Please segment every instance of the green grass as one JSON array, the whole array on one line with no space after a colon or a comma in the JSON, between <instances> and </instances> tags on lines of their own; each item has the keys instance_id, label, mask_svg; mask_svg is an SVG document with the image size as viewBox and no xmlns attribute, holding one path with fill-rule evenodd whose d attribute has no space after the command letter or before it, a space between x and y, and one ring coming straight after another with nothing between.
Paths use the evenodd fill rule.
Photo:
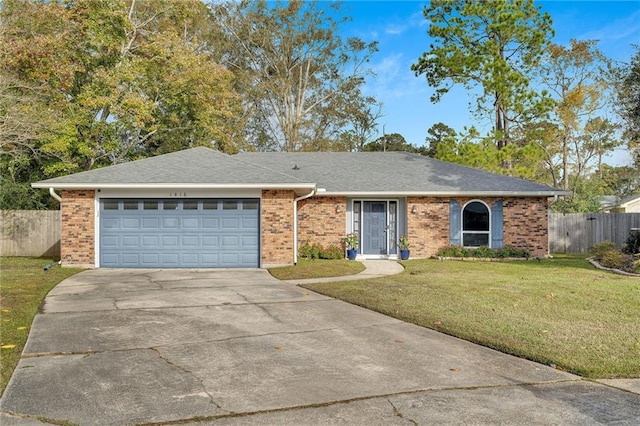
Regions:
<instances>
[{"instance_id":1,"label":"green grass","mask_svg":"<svg viewBox=\"0 0 640 426\"><path fill-rule=\"evenodd\" d=\"M309 289L407 321L512 354L591 378L640 378L640 279L596 270L582 258L563 256L548 260L517 262L493 262L414 260L403 262L406 268L404 274L371 280L304 285Z\"/></svg>"},{"instance_id":2,"label":"green grass","mask_svg":"<svg viewBox=\"0 0 640 426\"><path fill-rule=\"evenodd\" d=\"M44 266L53 260L38 258L34 259L22 258L0 258L0 274L1 296L0 301L2 322L0 340L2 348L0 362L0 394L1 396L19 360L30 330L34 317L47 293L61 281L81 271L81 269L63 268L57 266L47 271L42 270Z\"/></svg>"},{"instance_id":3,"label":"green grass","mask_svg":"<svg viewBox=\"0 0 640 426\"><path fill-rule=\"evenodd\" d=\"M318 278L353 275L365 270L364 264L356 261L340 260L315 260L299 259L297 265L293 266L270 268L269 271L271 275L278 279L283 280Z\"/></svg>"}]
</instances>

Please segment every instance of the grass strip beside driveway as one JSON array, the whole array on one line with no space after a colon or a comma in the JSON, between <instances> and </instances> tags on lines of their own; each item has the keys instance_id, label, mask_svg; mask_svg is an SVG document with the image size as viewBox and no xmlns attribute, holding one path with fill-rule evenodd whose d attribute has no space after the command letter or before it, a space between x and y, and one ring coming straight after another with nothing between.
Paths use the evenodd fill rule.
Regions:
<instances>
[{"instance_id":1,"label":"grass strip beside driveway","mask_svg":"<svg viewBox=\"0 0 640 426\"><path fill-rule=\"evenodd\" d=\"M51 259L35 258L0 258L0 271L1 297L0 302L2 323L1 323L0 392L1 396L19 360L25 344L34 318L43 300L50 290L63 280L83 270L81 269L55 267L47 271L42 270L44 266L52 261Z\"/></svg>"},{"instance_id":2,"label":"grass strip beside driveway","mask_svg":"<svg viewBox=\"0 0 640 426\"><path fill-rule=\"evenodd\" d=\"M496 262L418 260L403 262L406 268L403 274L369 280L303 285L308 289L355 304L407 321L511 354L549 365L590 378L640 378L640 279L596 270L583 259L566 257L540 261Z\"/></svg>"},{"instance_id":3,"label":"grass strip beside driveway","mask_svg":"<svg viewBox=\"0 0 640 426\"><path fill-rule=\"evenodd\" d=\"M342 260L324 260L320 259L316 260L299 259L297 265L293 266L278 267L270 268L269 271L271 275L280 280L290 280L332 277L358 274L366 269L362 263L356 261Z\"/></svg>"}]
</instances>

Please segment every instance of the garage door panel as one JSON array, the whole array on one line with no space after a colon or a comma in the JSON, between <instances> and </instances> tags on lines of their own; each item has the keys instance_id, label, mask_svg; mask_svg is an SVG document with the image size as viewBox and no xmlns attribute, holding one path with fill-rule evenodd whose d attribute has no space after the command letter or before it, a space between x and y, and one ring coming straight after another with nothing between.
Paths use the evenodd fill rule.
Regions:
<instances>
[{"instance_id":1,"label":"garage door panel","mask_svg":"<svg viewBox=\"0 0 640 426\"><path fill-rule=\"evenodd\" d=\"M138 229L140 226L140 221L138 218L134 218L124 217L126 218L122 218L121 227L124 229Z\"/></svg>"},{"instance_id":2,"label":"garage door panel","mask_svg":"<svg viewBox=\"0 0 640 426\"><path fill-rule=\"evenodd\" d=\"M124 267L125 266L136 265L140 264L140 255L141 254L137 253L126 252L121 254L121 261Z\"/></svg>"},{"instance_id":3,"label":"garage door panel","mask_svg":"<svg viewBox=\"0 0 640 426\"><path fill-rule=\"evenodd\" d=\"M219 255L216 253L207 252L203 252L201 258L203 266L215 265L219 265L220 261L219 260Z\"/></svg>"},{"instance_id":4,"label":"garage door panel","mask_svg":"<svg viewBox=\"0 0 640 426\"><path fill-rule=\"evenodd\" d=\"M179 227L180 222L178 218L176 217L163 217L162 220L162 228L165 229L178 229Z\"/></svg>"},{"instance_id":5,"label":"garage door panel","mask_svg":"<svg viewBox=\"0 0 640 426\"><path fill-rule=\"evenodd\" d=\"M258 238L254 236L242 236L241 240L242 242L242 246L244 249L251 248L257 248L258 244Z\"/></svg>"},{"instance_id":6,"label":"garage door panel","mask_svg":"<svg viewBox=\"0 0 640 426\"><path fill-rule=\"evenodd\" d=\"M119 229L120 227L120 220L117 218L113 218L103 217L101 221L101 225L103 229Z\"/></svg>"},{"instance_id":7,"label":"garage door panel","mask_svg":"<svg viewBox=\"0 0 640 426\"><path fill-rule=\"evenodd\" d=\"M161 247L166 248L171 248L169 247L177 248L179 245L179 236L177 235L164 235L160 238L162 238L162 243Z\"/></svg>"},{"instance_id":8,"label":"garage door panel","mask_svg":"<svg viewBox=\"0 0 640 426\"><path fill-rule=\"evenodd\" d=\"M255 218L248 218L244 217L246 218L242 218L242 229L247 230L257 230L258 228L258 223L253 219Z\"/></svg>"},{"instance_id":9,"label":"garage door panel","mask_svg":"<svg viewBox=\"0 0 640 426\"><path fill-rule=\"evenodd\" d=\"M202 246L207 247L218 247L219 245L219 238L218 236L214 236L204 235L202 238Z\"/></svg>"},{"instance_id":10,"label":"garage door panel","mask_svg":"<svg viewBox=\"0 0 640 426\"><path fill-rule=\"evenodd\" d=\"M183 218L182 224L182 228L185 229L199 229L200 227L200 222L198 218Z\"/></svg>"},{"instance_id":11,"label":"garage door panel","mask_svg":"<svg viewBox=\"0 0 640 426\"><path fill-rule=\"evenodd\" d=\"M122 239L121 243L123 247L138 247L140 244L140 239L138 236L132 235L125 235L121 237L123 238Z\"/></svg>"},{"instance_id":12,"label":"garage door panel","mask_svg":"<svg viewBox=\"0 0 640 426\"><path fill-rule=\"evenodd\" d=\"M142 241L142 247L153 248L158 247L160 242L160 236L156 235L143 235L142 238L141 243Z\"/></svg>"},{"instance_id":13,"label":"garage door panel","mask_svg":"<svg viewBox=\"0 0 640 426\"><path fill-rule=\"evenodd\" d=\"M146 230L156 230L160 229L160 218L155 217L153 218L146 217L142 219L142 228Z\"/></svg>"},{"instance_id":14,"label":"garage door panel","mask_svg":"<svg viewBox=\"0 0 640 426\"><path fill-rule=\"evenodd\" d=\"M142 254L142 266L151 266L158 265L160 262L160 254L158 253L148 253L148 252Z\"/></svg>"},{"instance_id":15,"label":"garage door panel","mask_svg":"<svg viewBox=\"0 0 640 426\"><path fill-rule=\"evenodd\" d=\"M179 257L177 253L173 252L171 253L161 253L161 264L164 265L169 266L169 267L173 265L174 266L179 264Z\"/></svg>"},{"instance_id":16,"label":"garage door panel","mask_svg":"<svg viewBox=\"0 0 640 426\"><path fill-rule=\"evenodd\" d=\"M199 264L199 255L196 253L183 253L181 256L181 264L185 266L198 266Z\"/></svg>"},{"instance_id":17,"label":"garage door panel","mask_svg":"<svg viewBox=\"0 0 640 426\"><path fill-rule=\"evenodd\" d=\"M100 265L106 267L259 267L259 200L223 199L192 199L146 200L102 200L102 203L112 201L107 210L101 208L100 223ZM131 204L144 207L137 210L124 210L123 206ZM119 206L119 210L113 210L114 205Z\"/></svg>"},{"instance_id":18,"label":"garage door panel","mask_svg":"<svg viewBox=\"0 0 640 426\"><path fill-rule=\"evenodd\" d=\"M226 236L222 236L221 241L222 242L221 247L229 249L235 249L239 247L239 240L237 236L233 236L225 235Z\"/></svg>"},{"instance_id":19,"label":"garage door panel","mask_svg":"<svg viewBox=\"0 0 640 426\"><path fill-rule=\"evenodd\" d=\"M119 238L116 236L102 236L101 238L101 242L104 247L111 248L117 248L118 246L118 242Z\"/></svg>"},{"instance_id":20,"label":"garage door panel","mask_svg":"<svg viewBox=\"0 0 640 426\"><path fill-rule=\"evenodd\" d=\"M216 230L220 227L220 223L219 218L203 218L202 221L202 227L203 229L212 230Z\"/></svg>"},{"instance_id":21,"label":"garage door panel","mask_svg":"<svg viewBox=\"0 0 640 426\"><path fill-rule=\"evenodd\" d=\"M225 230L236 230L240 228L240 221L239 219L234 217L234 218L227 217L222 219L222 224L221 228Z\"/></svg>"},{"instance_id":22,"label":"garage door panel","mask_svg":"<svg viewBox=\"0 0 640 426\"><path fill-rule=\"evenodd\" d=\"M200 244L200 240L198 236L183 236L182 235L181 242L182 247L198 247Z\"/></svg>"}]
</instances>

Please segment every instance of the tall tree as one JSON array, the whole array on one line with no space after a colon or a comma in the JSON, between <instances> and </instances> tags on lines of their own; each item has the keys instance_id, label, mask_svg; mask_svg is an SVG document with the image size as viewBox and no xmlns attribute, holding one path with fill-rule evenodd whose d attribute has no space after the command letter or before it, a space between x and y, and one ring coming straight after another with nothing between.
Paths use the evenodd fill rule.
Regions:
<instances>
[{"instance_id":1,"label":"tall tree","mask_svg":"<svg viewBox=\"0 0 640 426\"><path fill-rule=\"evenodd\" d=\"M621 84L618 87L619 111L624 121L624 136L627 142L628 149L632 154L636 167L640 168L640 45L635 45L636 51L629 64L622 68Z\"/></svg>"},{"instance_id":2,"label":"tall tree","mask_svg":"<svg viewBox=\"0 0 640 426\"><path fill-rule=\"evenodd\" d=\"M556 148L555 158L559 159L560 179L559 184L564 189L571 189L571 178L584 177L589 170L589 163L594 157L596 146L593 133L605 131L607 140L597 146L600 158L608 151L613 150L618 144L612 136L613 129L608 121L596 118L598 114L604 114L610 102L613 86L611 80L611 63L597 47L597 41L584 41L572 40L567 47L555 44L549 45L544 60L538 68L540 84L549 92L553 99L553 106L549 120L557 127L553 135L559 139L549 145Z\"/></svg>"},{"instance_id":3,"label":"tall tree","mask_svg":"<svg viewBox=\"0 0 640 426\"><path fill-rule=\"evenodd\" d=\"M338 18L340 3L323 4L317 1L268 2L263 0L230 1L210 6L228 38L223 63L237 75L236 83L243 96L245 111L252 140L260 141L259 149L279 149L289 151L305 149L329 149L345 130L357 128L359 120L367 115L367 108L374 100L363 95L361 88L371 71L366 64L377 49L377 43L367 43L357 38L341 39L339 29L346 19Z\"/></svg>"},{"instance_id":4,"label":"tall tree","mask_svg":"<svg viewBox=\"0 0 640 426\"><path fill-rule=\"evenodd\" d=\"M520 121L527 121L529 116L540 114L545 108L544 98L531 88L529 78L532 69L537 66L546 46L553 35L551 19L547 13L542 13L532 0L518 0L479 2L472 0L433 0L424 9L424 16L430 23L428 34L435 41L412 68L416 76L424 74L430 86L437 88L431 102L438 102L450 89L453 85L460 84L477 95L475 111L481 114L489 112L493 116L494 132L497 148L502 149L511 142L511 124ZM474 91L480 85L480 91Z\"/></svg>"},{"instance_id":5,"label":"tall tree","mask_svg":"<svg viewBox=\"0 0 640 426\"><path fill-rule=\"evenodd\" d=\"M208 8L198 0L175 2L167 0L144 1L130 0L80 0L72 2L37 2L6 0L1 11L3 43L0 49L0 74L3 80L16 81L12 95L21 98L24 105L29 107L21 117L32 125L40 120L40 107L51 115L46 130L29 140L28 149L48 159L40 165L45 176L82 170L197 145L211 146L229 152L237 151L242 140L239 98L232 89L233 75L213 60L213 49L209 37L213 23ZM3 141L3 158L17 157L26 149L24 145ZM4 115L2 120L15 123L15 115ZM36 96L31 87L39 88Z\"/></svg>"},{"instance_id":6,"label":"tall tree","mask_svg":"<svg viewBox=\"0 0 640 426\"><path fill-rule=\"evenodd\" d=\"M437 157L438 149L439 144L445 142L455 142L457 135L456 131L443 123L440 122L433 125L427 130L428 135L425 139L428 147L426 151L426 155L430 157Z\"/></svg>"}]
</instances>

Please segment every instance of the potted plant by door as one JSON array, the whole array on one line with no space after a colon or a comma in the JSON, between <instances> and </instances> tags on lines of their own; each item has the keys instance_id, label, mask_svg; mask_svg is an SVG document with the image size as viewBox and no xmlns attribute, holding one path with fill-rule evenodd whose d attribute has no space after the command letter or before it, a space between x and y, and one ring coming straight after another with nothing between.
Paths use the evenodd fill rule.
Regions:
<instances>
[{"instance_id":1,"label":"potted plant by door","mask_svg":"<svg viewBox=\"0 0 640 426\"><path fill-rule=\"evenodd\" d=\"M345 245L347 253L347 258L354 261L357 255L357 251L359 246L358 234L354 233L349 233L345 238Z\"/></svg>"},{"instance_id":2,"label":"potted plant by door","mask_svg":"<svg viewBox=\"0 0 640 426\"><path fill-rule=\"evenodd\" d=\"M410 257L410 252L409 248L410 244L407 236L400 236L398 244L399 252L401 261L402 260L406 260Z\"/></svg>"}]
</instances>

